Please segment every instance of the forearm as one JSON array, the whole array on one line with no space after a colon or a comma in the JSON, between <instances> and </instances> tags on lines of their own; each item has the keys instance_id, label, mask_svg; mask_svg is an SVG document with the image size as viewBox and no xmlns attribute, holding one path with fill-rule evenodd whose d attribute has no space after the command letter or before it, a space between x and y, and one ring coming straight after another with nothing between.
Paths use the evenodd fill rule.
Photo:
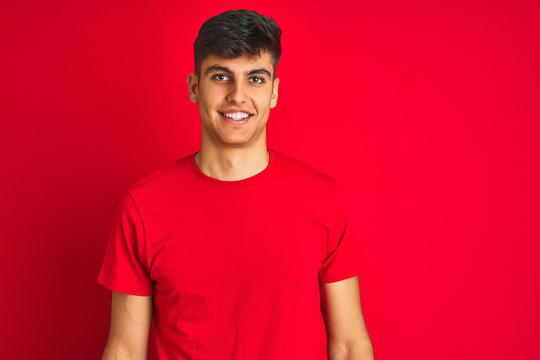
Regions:
<instances>
[{"instance_id":1,"label":"forearm","mask_svg":"<svg viewBox=\"0 0 540 360\"><path fill-rule=\"evenodd\" d=\"M353 345L347 346L333 346L329 343L328 352L328 360L374 360L374 352L371 340L368 338Z\"/></svg>"}]
</instances>

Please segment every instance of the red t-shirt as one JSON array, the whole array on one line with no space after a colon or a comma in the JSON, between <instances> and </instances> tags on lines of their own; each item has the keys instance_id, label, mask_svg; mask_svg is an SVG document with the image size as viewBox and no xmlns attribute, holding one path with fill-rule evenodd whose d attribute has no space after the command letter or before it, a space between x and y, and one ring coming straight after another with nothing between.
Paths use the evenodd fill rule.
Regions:
<instances>
[{"instance_id":1,"label":"red t-shirt","mask_svg":"<svg viewBox=\"0 0 540 360\"><path fill-rule=\"evenodd\" d=\"M327 359L326 332L321 309L319 282L334 282L358 275L364 271L360 256L360 240L349 222L345 204L336 180L303 162L269 148L270 158L267 168L251 177L236 181L223 181L208 176L201 171L194 160L194 154L184 157L138 181L128 189L118 209L97 283L113 291L142 296L153 295L154 311L149 347L150 359L273 359Z\"/></svg>"}]
</instances>

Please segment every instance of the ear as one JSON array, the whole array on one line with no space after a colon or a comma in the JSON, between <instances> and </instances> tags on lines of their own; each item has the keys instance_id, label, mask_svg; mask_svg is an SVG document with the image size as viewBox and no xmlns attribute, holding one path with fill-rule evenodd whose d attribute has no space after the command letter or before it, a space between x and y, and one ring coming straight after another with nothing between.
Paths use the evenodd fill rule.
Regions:
<instances>
[{"instance_id":1,"label":"ear","mask_svg":"<svg viewBox=\"0 0 540 360\"><path fill-rule=\"evenodd\" d=\"M272 92L270 108L274 108L277 104L278 96L278 92L279 78L275 78L273 82L273 88Z\"/></svg>"},{"instance_id":2,"label":"ear","mask_svg":"<svg viewBox=\"0 0 540 360\"><path fill-rule=\"evenodd\" d=\"M190 72L187 79L189 95L191 101L196 104L199 102L198 95L198 81L196 73Z\"/></svg>"}]
</instances>

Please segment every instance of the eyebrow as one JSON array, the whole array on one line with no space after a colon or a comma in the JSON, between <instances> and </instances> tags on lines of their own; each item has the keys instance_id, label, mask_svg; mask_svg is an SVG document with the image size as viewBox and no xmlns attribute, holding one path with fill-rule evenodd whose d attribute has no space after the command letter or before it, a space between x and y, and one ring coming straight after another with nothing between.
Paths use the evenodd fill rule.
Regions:
<instances>
[{"instance_id":1,"label":"eyebrow","mask_svg":"<svg viewBox=\"0 0 540 360\"><path fill-rule=\"evenodd\" d=\"M213 72L222 72L233 75L232 74L234 73L228 68L220 65L215 64L217 65L210 66L205 72L206 75L209 74ZM246 75L248 75L263 74L267 76L271 79L272 78L271 74L267 69L263 68L257 68L259 69L254 69L246 73Z\"/></svg>"}]
</instances>

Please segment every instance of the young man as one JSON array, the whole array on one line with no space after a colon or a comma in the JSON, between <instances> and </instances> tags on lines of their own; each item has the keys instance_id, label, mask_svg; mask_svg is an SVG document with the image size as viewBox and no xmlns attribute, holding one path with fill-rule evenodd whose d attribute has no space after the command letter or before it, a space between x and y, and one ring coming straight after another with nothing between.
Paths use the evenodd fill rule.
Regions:
<instances>
[{"instance_id":1,"label":"young man","mask_svg":"<svg viewBox=\"0 0 540 360\"><path fill-rule=\"evenodd\" d=\"M196 73L188 74L189 98L200 106L201 149L143 178L128 189L117 212L98 282L112 291L111 330L102 359L147 359L148 337L152 325L152 354L159 359L373 359L373 348L362 316L357 275L362 271L358 259L358 239L351 231L341 193L335 179L298 160L266 147L266 124L270 111L277 104L279 79L275 77L281 51L280 42L281 31L273 20L252 11L240 10L226 12L205 21L194 44Z\"/></svg>"}]
</instances>

